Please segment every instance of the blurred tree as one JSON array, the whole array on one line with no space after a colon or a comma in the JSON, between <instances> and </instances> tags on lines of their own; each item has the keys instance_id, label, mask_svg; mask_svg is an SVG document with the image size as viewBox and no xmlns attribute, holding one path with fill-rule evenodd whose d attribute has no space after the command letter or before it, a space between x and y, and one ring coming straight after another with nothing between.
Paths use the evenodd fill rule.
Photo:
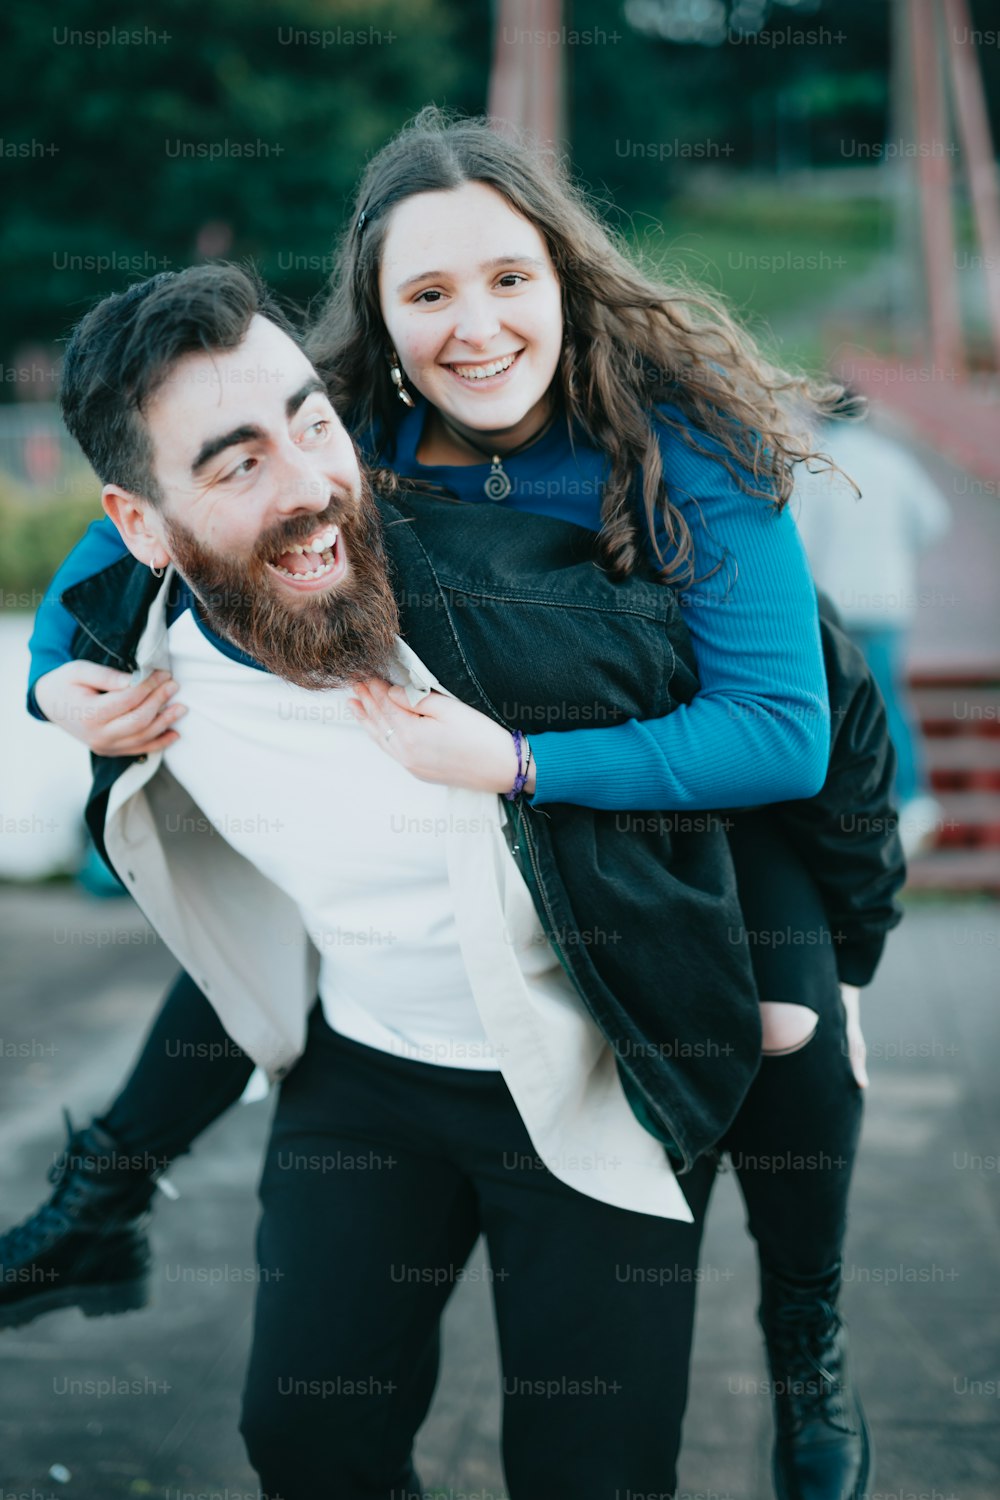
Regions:
<instances>
[{"instance_id":1,"label":"blurred tree","mask_svg":"<svg viewBox=\"0 0 1000 1500\"><path fill-rule=\"evenodd\" d=\"M623 207L656 210L682 185L686 168L706 161L765 173L796 166L837 167L878 159L869 153L890 139L889 88L891 3L887 0L796 0L625 0L612 7L604 0L567 0L572 26L591 40L569 48L570 135L574 159L592 185L604 185ZM972 24L996 141L1000 139L1000 18L996 0L971 0Z\"/></svg>"},{"instance_id":2,"label":"blurred tree","mask_svg":"<svg viewBox=\"0 0 1000 1500\"><path fill-rule=\"evenodd\" d=\"M58 339L94 299L160 269L179 267L209 255L252 256L282 293L303 302L319 291L360 169L368 155L428 99L472 112L484 109L490 33L485 0L470 7L454 0L186 0L141 9L123 0L57 0L41 11L29 0L8 0L2 22L7 73L0 141L5 211L0 243L0 362L9 369L12 351L25 343ZM7 400L24 393L5 380L0 387Z\"/></svg>"}]
</instances>

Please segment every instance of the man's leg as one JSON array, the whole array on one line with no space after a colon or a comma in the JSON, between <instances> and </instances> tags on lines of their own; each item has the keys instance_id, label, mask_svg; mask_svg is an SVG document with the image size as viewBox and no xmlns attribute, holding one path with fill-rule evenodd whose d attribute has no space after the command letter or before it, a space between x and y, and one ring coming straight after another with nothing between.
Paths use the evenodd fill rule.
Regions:
<instances>
[{"instance_id":1,"label":"man's leg","mask_svg":"<svg viewBox=\"0 0 1000 1500\"><path fill-rule=\"evenodd\" d=\"M334 1035L316 1013L305 1055L283 1085L261 1184L263 1211L258 1240L259 1275L255 1329L241 1428L267 1500L314 1500L329 1495L344 1500L396 1500L421 1492L411 1458L413 1439L430 1403L437 1376L439 1316L479 1233L475 1191L448 1151L448 1138L461 1136L448 1111L456 1069L403 1061ZM472 1088L493 1085L490 1075L477 1075Z\"/></svg>"},{"instance_id":2,"label":"man's leg","mask_svg":"<svg viewBox=\"0 0 1000 1500\"><path fill-rule=\"evenodd\" d=\"M513 1500L619 1500L626 1494L670 1496L676 1487L676 1463L687 1393L698 1258L704 1214L715 1168L703 1159L682 1181L696 1220L693 1224L632 1212L601 1203L562 1184L538 1160L511 1101L506 1124L508 1147L482 1162L476 1178L490 1258L503 1369L503 1449L506 1479Z\"/></svg>"}]
</instances>

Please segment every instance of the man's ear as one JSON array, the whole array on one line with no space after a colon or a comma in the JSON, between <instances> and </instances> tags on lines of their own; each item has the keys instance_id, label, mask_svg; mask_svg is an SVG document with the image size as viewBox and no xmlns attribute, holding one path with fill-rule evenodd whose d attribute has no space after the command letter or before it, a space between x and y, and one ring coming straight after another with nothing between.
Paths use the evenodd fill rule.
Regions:
<instances>
[{"instance_id":1,"label":"man's ear","mask_svg":"<svg viewBox=\"0 0 1000 1500\"><path fill-rule=\"evenodd\" d=\"M101 497L104 510L117 528L130 552L144 565L159 568L165 567L170 560L155 523L150 502L115 485L105 485Z\"/></svg>"}]
</instances>

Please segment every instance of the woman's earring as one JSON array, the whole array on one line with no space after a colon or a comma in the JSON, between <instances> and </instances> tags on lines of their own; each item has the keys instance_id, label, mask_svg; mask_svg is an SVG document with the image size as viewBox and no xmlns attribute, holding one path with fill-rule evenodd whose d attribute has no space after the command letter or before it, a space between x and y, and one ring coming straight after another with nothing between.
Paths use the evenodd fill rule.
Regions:
<instances>
[{"instance_id":1,"label":"woman's earring","mask_svg":"<svg viewBox=\"0 0 1000 1500\"><path fill-rule=\"evenodd\" d=\"M158 567L151 564L150 567L150 571L155 578L160 579L164 576L166 570L165 566Z\"/></svg>"},{"instance_id":2,"label":"woman's earring","mask_svg":"<svg viewBox=\"0 0 1000 1500\"><path fill-rule=\"evenodd\" d=\"M396 389L397 395L400 401L410 408L414 407L415 403L411 395L405 387L402 372L398 360L398 356L394 355L390 365L390 377Z\"/></svg>"}]
</instances>

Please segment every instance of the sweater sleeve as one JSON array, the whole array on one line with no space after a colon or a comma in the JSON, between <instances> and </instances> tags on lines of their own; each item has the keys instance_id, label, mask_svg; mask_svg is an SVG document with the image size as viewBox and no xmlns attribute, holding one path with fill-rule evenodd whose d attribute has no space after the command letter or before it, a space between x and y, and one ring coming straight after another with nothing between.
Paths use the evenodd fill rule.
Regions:
<instances>
[{"instance_id":1,"label":"sweater sleeve","mask_svg":"<svg viewBox=\"0 0 1000 1500\"><path fill-rule=\"evenodd\" d=\"M695 653L701 686L694 699L663 718L594 729L530 734L530 742L537 770L533 805L562 801L601 809L703 809L758 805L813 796L824 783L829 755L830 715L814 586L794 521L787 507L779 513L765 499L747 493L713 457L696 453L681 437L662 428L664 470L673 503L683 512L693 535L695 581L679 594Z\"/></svg>"},{"instance_id":2,"label":"sweater sleeve","mask_svg":"<svg viewBox=\"0 0 1000 1500\"><path fill-rule=\"evenodd\" d=\"M57 570L37 611L29 647L31 658L29 677L28 707L33 716L44 721L45 717L37 705L34 694L35 685L42 676L73 659L73 642L78 627L76 621L60 601L63 591L99 572L125 555L128 550L117 529L108 517L91 523L84 535Z\"/></svg>"}]
</instances>

